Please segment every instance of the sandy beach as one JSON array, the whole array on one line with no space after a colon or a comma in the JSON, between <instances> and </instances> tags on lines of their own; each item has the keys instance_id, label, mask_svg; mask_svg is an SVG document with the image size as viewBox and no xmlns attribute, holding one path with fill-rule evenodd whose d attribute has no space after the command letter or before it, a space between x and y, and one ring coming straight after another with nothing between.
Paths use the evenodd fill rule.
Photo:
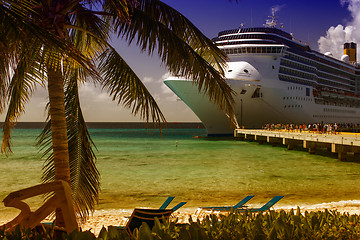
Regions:
<instances>
[{"instance_id":1,"label":"sandy beach","mask_svg":"<svg viewBox=\"0 0 360 240\"><path fill-rule=\"evenodd\" d=\"M84 230L89 230L95 234L95 235L99 233L103 226L108 226L112 225L117 226L122 225L126 225L127 217L131 215L133 209L127 209L119 210L114 209L110 210L98 210L88 219L86 223L82 224L81 227ZM301 212L310 211L324 211L325 209L332 210L336 210L339 212L344 213L355 214L360 215L360 201L355 200L353 201L345 201L326 203L314 205L308 205L300 206ZM203 211L200 212L198 208L182 208L172 214L172 220L175 220L177 218L179 223L187 223L190 217L195 221L198 219L202 220L206 216L210 214L219 214L219 212L215 212ZM296 210L297 206L281 206L273 208L278 211L283 210L287 211L295 208Z\"/></svg>"},{"instance_id":2,"label":"sandy beach","mask_svg":"<svg viewBox=\"0 0 360 240\"><path fill-rule=\"evenodd\" d=\"M117 226L122 225L126 225L127 217L131 215L133 209L124 209L120 210L112 209L110 210L98 210L88 219L86 223L82 224L81 227L84 230L89 230L95 234L98 234L103 226L108 226L112 225ZM336 210L339 212L344 213L355 214L360 215L360 201L355 200L353 201L346 201L334 202L312 205L306 205L300 206L301 212L310 211L324 211L325 209L332 210ZM190 217L195 221L198 219L202 220L206 216L212 213L208 211L202 211L200 212L198 208L182 208L172 214L172 220L175 220L177 218L179 223L187 223ZM273 208L276 210L286 210L286 211L297 208L297 206L282 206ZM214 212L211 214L219 214L219 212Z\"/></svg>"},{"instance_id":3,"label":"sandy beach","mask_svg":"<svg viewBox=\"0 0 360 240\"><path fill-rule=\"evenodd\" d=\"M127 219L132 214L133 209L102 209L100 210L96 210L88 219L85 223L80 224L83 231L88 230L97 235L103 227L112 226L122 226L126 225ZM350 201L344 201L324 203L312 205L304 205L300 206L301 212L310 211L323 211L326 209L331 210L335 210L341 213L357 214L358 216L360 213L360 200L352 200ZM205 217L210 214L219 214L219 212L201 211L197 208L181 208L172 214L171 220L176 220L177 218L179 223L187 223L190 217L195 221L198 219L202 220ZM0 225L1 225L11 220L16 214L7 214L0 216ZM297 208L297 206L278 205L273 208L277 211L284 210L286 211Z\"/></svg>"}]
</instances>

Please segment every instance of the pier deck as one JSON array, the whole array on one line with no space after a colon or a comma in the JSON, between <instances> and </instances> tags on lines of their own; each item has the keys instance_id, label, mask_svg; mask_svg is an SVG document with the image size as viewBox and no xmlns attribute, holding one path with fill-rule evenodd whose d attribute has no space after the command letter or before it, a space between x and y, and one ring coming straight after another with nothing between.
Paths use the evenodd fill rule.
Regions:
<instances>
[{"instance_id":1,"label":"pier deck","mask_svg":"<svg viewBox=\"0 0 360 240\"><path fill-rule=\"evenodd\" d=\"M360 134L343 133L331 134L322 134L305 131L301 132L273 131L263 130L236 129L234 132L234 137L243 139L248 140L253 140L262 143L267 142L275 145L279 144L286 145L289 150L291 150L296 146L301 146L304 148L308 149L309 153L315 153L315 149L327 149L327 150L338 154L339 160L344 161L350 158L354 158L354 160L360 160Z\"/></svg>"}]
</instances>

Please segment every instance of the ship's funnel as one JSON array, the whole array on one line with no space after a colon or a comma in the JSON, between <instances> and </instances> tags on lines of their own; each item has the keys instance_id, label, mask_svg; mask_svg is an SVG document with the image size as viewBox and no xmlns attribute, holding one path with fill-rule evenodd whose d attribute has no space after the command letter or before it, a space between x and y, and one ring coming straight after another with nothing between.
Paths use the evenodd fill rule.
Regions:
<instances>
[{"instance_id":1,"label":"ship's funnel","mask_svg":"<svg viewBox=\"0 0 360 240\"><path fill-rule=\"evenodd\" d=\"M349 57L349 62L354 63L356 63L356 52L357 44L353 42L349 43L345 43L344 46L344 55L348 55Z\"/></svg>"}]
</instances>

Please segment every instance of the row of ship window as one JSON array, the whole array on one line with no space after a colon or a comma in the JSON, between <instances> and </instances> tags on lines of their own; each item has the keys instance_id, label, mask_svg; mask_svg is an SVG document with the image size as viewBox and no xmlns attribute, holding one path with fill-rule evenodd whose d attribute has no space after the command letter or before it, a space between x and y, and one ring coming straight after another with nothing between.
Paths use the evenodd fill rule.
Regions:
<instances>
[{"instance_id":1,"label":"row of ship window","mask_svg":"<svg viewBox=\"0 0 360 240\"><path fill-rule=\"evenodd\" d=\"M312 99L311 98L299 97L283 97L283 100L286 100L284 99L289 100L295 100L308 101L312 101Z\"/></svg>"},{"instance_id":2,"label":"row of ship window","mask_svg":"<svg viewBox=\"0 0 360 240\"><path fill-rule=\"evenodd\" d=\"M231 41L227 41L217 42L215 43L219 46L223 46L242 45L269 45L269 41L267 40L235 40Z\"/></svg>"},{"instance_id":3,"label":"row of ship window","mask_svg":"<svg viewBox=\"0 0 360 240\"><path fill-rule=\"evenodd\" d=\"M290 39L292 38L290 34L282 31L282 30L275 28L262 27L258 27L256 28L244 28L228 30L223 31L219 32L219 37L222 37L223 35L241 33L253 32L257 32L272 33L277 34L286 38Z\"/></svg>"},{"instance_id":4,"label":"row of ship window","mask_svg":"<svg viewBox=\"0 0 360 240\"><path fill-rule=\"evenodd\" d=\"M324 78L328 80L340 82L347 85L350 85L354 83L354 80L349 79L343 76L339 76L333 75L329 73L323 72L318 72L318 77Z\"/></svg>"},{"instance_id":5,"label":"row of ship window","mask_svg":"<svg viewBox=\"0 0 360 240\"><path fill-rule=\"evenodd\" d=\"M303 87L291 86L286 89L290 90L303 90Z\"/></svg>"},{"instance_id":6,"label":"row of ship window","mask_svg":"<svg viewBox=\"0 0 360 240\"><path fill-rule=\"evenodd\" d=\"M352 87L345 83L339 82L339 80L332 79L328 79L324 78L324 76L318 78L315 76L294 70L282 67L280 67L279 73L282 74L286 74L291 76L279 76L279 79L282 80L286 79L286 78L292 81L306 83L310 83L315 81L319 83L320 84L324 84L328 86L339 87L343 89L344 90L353 90ZM300 77L304 79L301 79L296 77ZM307 81L305 80L309 80L309 82Z\"/></svg>"},{"instance_id":7,"label":"row of ship window","mask_svg":"<svg viewBox=\"0 0 360 240\"><path fill-rule=\"evenodd\" d=\"M302 105L284 105L284 108L301 108L304 106Z\"/></svg>"},{"instance_id":8,"label":"row of ship window","mask_svg":"<svg viewBox=\"0 0 360 240\"><path fill-rule=\"evenodd\" d=\"M344 72L337 69L336 69L329 67L321 65L320 65L317 67L319 71L341 77L349 80L350 81L355 81L355 76L353 74Z\"/></svg>"},{"instance_id":9,"label":"row of ship window","mask_svg":"<svg viewBox=\"0 0 360 240\"><path fill-rule=\"evenodd\" d=\"M325 80L319 80L319 82L327 82L331 85L343 87L347 89L349 88L349 85L354 85L354 83L349 80L348 81L332 75L324 73L318 72L317 75L323 79ZM279 73L283 73L304 78L311 80L316 80L318 79L316 75L312 74L309 74L284 67L280 67ZM304 71L304 69L300 69L296 68L296 69ZM294 68L293 66L289 66L289 67Z\"/></svg>"},{"instance_id":10,"label":"row of ship window","mask_svg":"<svg viewBox=\"0 0 360 240\"><path fill-rule=\"evenodd\" d=\"M319 99L315 98L315 103L317 104L333 106L347 107L354 108L359 108L360 106L360 104L344 102L340 100L338 100L328 101L323 99ZM348 113L350 113L349 111Z\"/></svg>"},{"instance_id":11,"label":"row of ship window","mask_svg":"<svg viewBox=\"0 0 360 240\"><path fill-rule=\"evenodd\" d=\"M283 47L241 47L237 48L227 48L223 49L224 53L229 54L234 54L253 53L281 53L283 49Z\"/></svg>"},{"instance_id":12,"label":"row of ship window","mask_svg":"<svg viewBox=\"0 0 360 240\"><path fill-rule=\"evenodd\" d=\"M303 83L307 85L313 85L314 83L314 81L306 81L305 79L301 79L293 76L283 75L282 76L280 72L279 76L279 80L284 81L295 83Z\"/></svg>"},{"instance_id":13,"label":"row of ship window","mask_svg":"<svg viewBox=\"0 0 360 240\"><path fill-rule=\"evenodd\" d=\"M355 74L355 70L340 64L338 64L332 61L324 59L317 58L318 61L322 63L319 68L320 70L323 66L324 67L330 70L325 70L330 72L332 71L337 72L339 68L340 69L350 74ZM327 67L330 66L332 67Z\"/></svg>"},{"instance_id":14,"label":"row of ship window","mask_svg":"<svg viewBox=\"0 0 360 240\"><path fill-rule=\"evenodd\" d=\"M323 85L323 87L334 87L341 88L341 90L345 90L352 91L354 90L353 87L351 87L346 85L340 84L342 83L333 82L330 80L329 80L322 78L318 78L317 82L318 82L319 85Z\"/></svg>"},{"instance_id":15,"label":"row of ship window","mask_svg":"<svg viewBox=\"0 0 360 240\"><path fill-rule=\"evenodd\" d=\"M300 62L311 66L315 66L316 65L318 69L327 72L338 74L340 69L342 70L341 72L345 75L343 76L347 78L349 77L354 78L355 70L349 68L332 62L323 60L319 58L317 59L318 61L311 60L311 59L299 56L298 55L287 52L284 58L286 58Z\"/></svg>"},{"instance_id":16,"label":"row of ship window","mask_svg":"<svg viewBox=\"0 0 360 240\"><path fill-rule=\"evenodd\" d=\"M278 39L278 37L273 35L259 34L243 34L239 35L235 35L225 36L218 37L213 39L213 41L222 41L238 39L256 39L269 40L273 40L273 41Z\"/></svg>"},{"instance_id":17,"label":"row of ship window","mask_svg":"<svg viewBox=\"0 0 360 240\"><path fill-rule=\"evenodd\" d=\"M283 58L282 57L280 65L281 63L281 65L297 69L302 71L306 71L311 73L316 74L316 72L317 72L315 68L301 64L292 62L287 60Z\"/></svg>"},{"instance_id":18,"label":"row of ship window","mask_svg":"<svg viewBox=\"0 0 360 240\"><path fill-rule=\"evenodd\" d=\"M303 63L308 65L313 66L313 61L309 60L311 59L304 58L294 54L290 54L288 51L287 54L283 57L290 59L290 60L294 60L298 62Z\"/></svg>"},{"instance_id":19,"label":"row of ship window","mask_svg":"<svg viewBox=\"0 0 360 240\"><path fill-rule=\"evenodd\" d=\"M279 72L280 73L288 74L296 77L300 77L310 80L316 80L316 76L302 72L301 72L291 69L283 67L280 67Z\"/></svg>"},{"instance_id":20,"label":"row of ship window","mask_svg":"<svg viewBox=\"0 0 360 240\"><path fill-rule=\"evenodd\" d=\"M327 108L322 109L325 111L323 112L338 112L345 113L349 113L353 114L357 112L352 110L337 109Z\"/></svg>"},{"instance_id":21,"label":"row of ship window","mask_svg":"<svg viewBox=\"0 0 360 240\"><path fill-rule=\"evenodd\" d=\"M359 117L353 116L347 116L343 115L345 116L335 115L313 115L314 118L350 118L359 119Z\"/></svg>"}]
</instances>

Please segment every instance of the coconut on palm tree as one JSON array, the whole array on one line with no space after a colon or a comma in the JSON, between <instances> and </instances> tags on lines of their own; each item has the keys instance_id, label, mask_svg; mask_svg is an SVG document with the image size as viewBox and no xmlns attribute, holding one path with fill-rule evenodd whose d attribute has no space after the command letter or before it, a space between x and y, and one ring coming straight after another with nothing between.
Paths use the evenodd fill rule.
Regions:
<instances>
[{"instance_id":1,"label":"coconut on palm tree","mask_svg":"<svg viewBox=\"0 0 360 240\"><path fill-rule=\"evenodd\" d=\"M199 91L204 91L215 104L229 115L233 117L232 106L233 99L231 90L222 77L226 56L185 17L169 6L158 0L28 0L24 1L0 0L0 113L6 112L1 151L6 154L11 152L11 129L24 111L24 106L30 99L37 86L47 87L49 97L48 110L48 123L37 141L46 159L42 180L46 182L58 179L65 180L71 184L76 211L84 218L93 209L99 194L99 173L95 165L94 145L87 129L80 106L78 90L82 83L91 81L109 93L113 100L131 109L134 115L139 115L144 121L151 121L157 124L166 121L154 99L137 76L111 44L111 38L120 38L130 43L134 42L145 52L149 54L157 53L170 72L190 78L198 85Z\"/></svg>"}]
</instances>

